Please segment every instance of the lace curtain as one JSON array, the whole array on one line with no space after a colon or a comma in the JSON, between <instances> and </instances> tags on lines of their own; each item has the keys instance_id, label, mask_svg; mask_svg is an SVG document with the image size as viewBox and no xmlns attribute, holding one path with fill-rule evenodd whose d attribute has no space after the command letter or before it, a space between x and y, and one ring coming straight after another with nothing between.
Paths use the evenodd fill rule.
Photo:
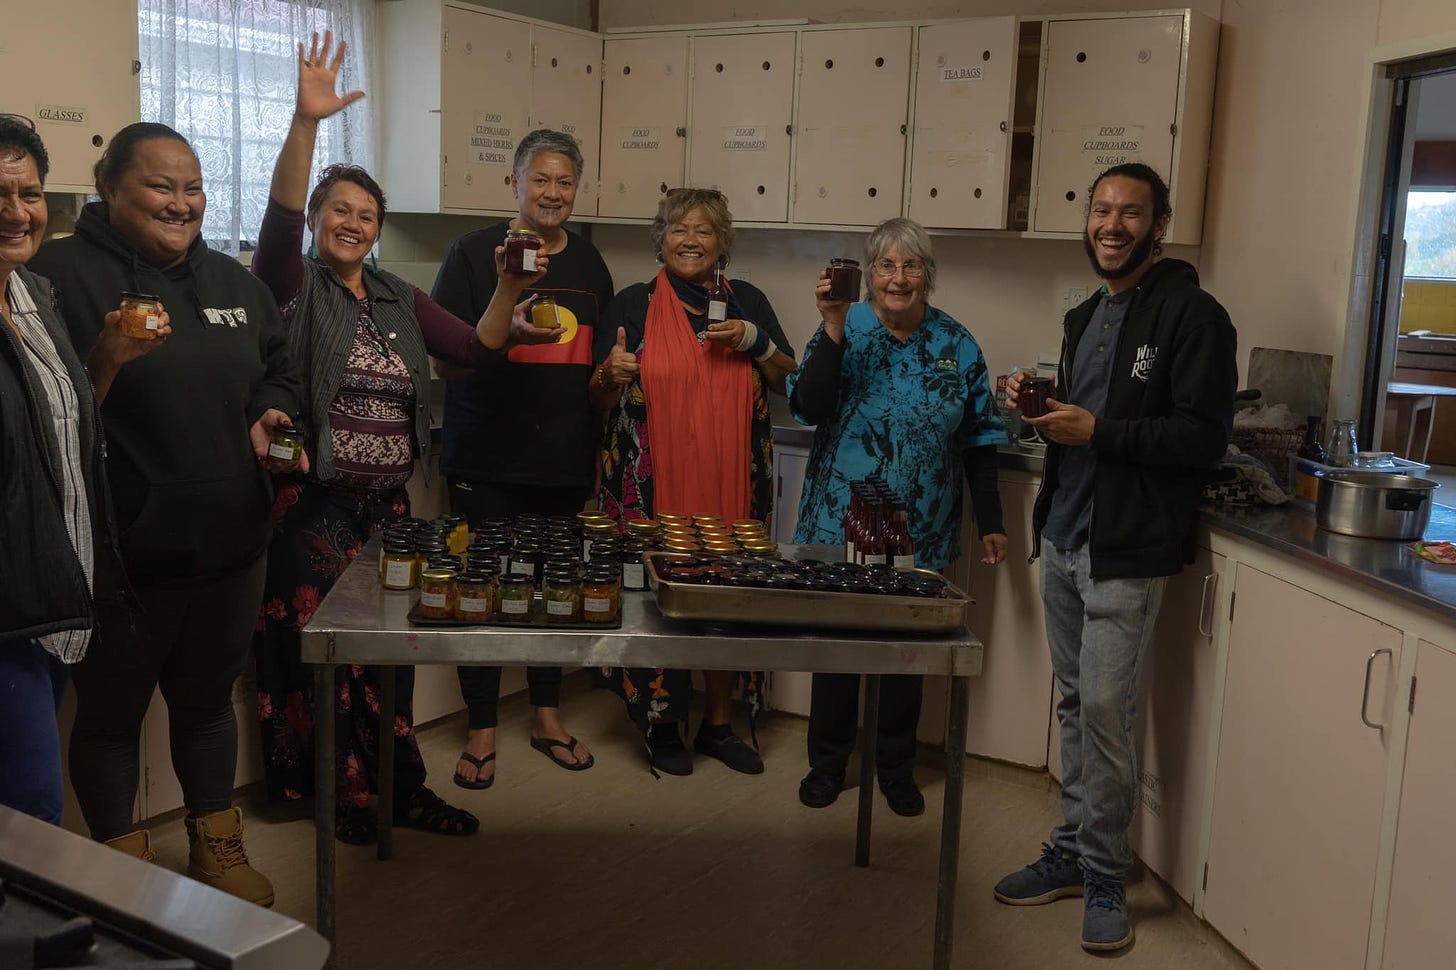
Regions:
<instances>
[{"instance_id":1,"label":"lace curtain","mask_svg":"<svg viewBox=\"0 0 1456 970\"><path fill-rule=\"evenodd\" d=\"M370 91L374 0L138 0L141 76L141 118L170 125L188 138L199 156L208 198L202 234L210 246L232 254L253 247L266 205L273 166L291 121L297 76L296 43L326 29L349 44L339 89ZM374 131L367 99L320 125L313 170L334 162L348 162L372 169Z\"/></svg>"}]
</instances>

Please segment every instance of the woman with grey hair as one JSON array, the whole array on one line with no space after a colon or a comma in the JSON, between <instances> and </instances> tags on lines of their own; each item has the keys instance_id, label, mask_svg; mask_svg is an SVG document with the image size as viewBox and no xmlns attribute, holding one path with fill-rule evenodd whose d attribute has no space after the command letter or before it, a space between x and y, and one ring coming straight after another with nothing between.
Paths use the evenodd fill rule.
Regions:
<instances>
[{"instance_id":1,"label":"woman with grey hair","mask_svg":"<svg viewBox=\"0 0 1456 970\"><path fill-rule=\"evenodd\" d=\"M831 300L827 273L817 282L816 299L823 322L806 349L804 361L787 380L791 407L797 421L816 426L794 542L842 545L845 540L843 523L854 483L878 475L904 506L914 547L914 565L941 571L960 554L962 475L968 481L983 549L981 562L992 566L1005 558L1006 544L996 483L996 445L1006 439L1006 429L995 408L986 363L977 342L961 324L927 302L935 283L936 263L930 238L920 224L899 217L878 225L865 243L866 299L853 304ZM814 674L808 739L810 771L800 785L800 801L811 808L824 808L837 798L856 736L858 675ZM877 751L879 784L893 812L910 817L924 812L924 800L914 780L915 731L920 715L922 677L882 676Z\"/></svg>"},{"instance_id":2,"label":"woman with grey hair","mask_svg":"<svg viewBox=\"0 0 1456 970\"><path fill-rule=\"evenodd\" d=\"M438 274L431 297L455 315L475 320L491 306L528 305L535 299L555 301L550 319L558 325L524 337L533 344L502 349L474 373L448 372L441 463L452 511L468 516L473 526L526 513L570 517L584 508L595 483L595 458L601 435L601 416L593 411L588 386L592 374L594 334L615 290L609 270L593 243L567 228L584 166L575 138L564 132L541 128L524 135L516 150L512 183L519 210L512 218L461 236L451 245ZM455 767L454 784L472 790L484 790L495 782L501 667L472 666L457 671L468 715L468 735ZM529 745L565 770L584 771L595 764L589 746L564 727L560 712L561 667L530 666L527 670L528 693L535 712ZM543 242L535 276L503 272L504 243L511 229L531 229Z\"/></svg>"},{"instance_id":3,"label":"woman with grey hair","mask_svg":"<svg viewBox=\"0 0 1456 970\"><path fill-rule=\"evenodd\" d=\"M660 203L650 234L660 269L653 282L633 284L617 294L595 340L596 367L591 383L594 406L609 413L602 468L601 508L617 520L652 519L659 512L720 516L724 522L770 518L772 443L767 391L783 392L785 379L794 366L791 348L765 295L742 279L727 283L726 320L709 322L707 286L730 256L735 233L726 198L715 189L672 189ZM690 774L693 765L678 724L687 720L692 685L687 670L625 669L607 673L608 684L624 695L630 716L647 735L651 766L671 774ZM741 679L751 711L756 711L761 675L705 671L707 710L693 747L739 771L756 775L764 769L758 753L731 731L731 703L735 683Z\"/></svg>"}]
</instances>

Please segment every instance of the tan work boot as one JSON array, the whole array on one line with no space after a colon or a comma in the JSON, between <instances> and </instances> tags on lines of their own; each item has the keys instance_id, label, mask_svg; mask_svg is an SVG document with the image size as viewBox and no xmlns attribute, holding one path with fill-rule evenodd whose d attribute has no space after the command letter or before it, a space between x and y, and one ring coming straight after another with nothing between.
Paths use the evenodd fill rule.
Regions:
<instances>
[{"instance_id":1,"label":"tan work boot","mask_svg":"<svg viewBox=\"0 0 1456 970\"><path fill-rule=\"evenodd\" d=\"M145 830L137 830L121 836L105 841L104 844L123 853L140 859L145 862L155 862L155 854L151 846L149 832Z\"/></svg>"},{"instance_id":2,"label":"tan work boot","mask_svg":"<svg viewBox=\"0 0 1456 970\"><path fill-rule=\"evenodd\" d=\"M190 847L187 874L200 882L261 906L272 907L274 900L274 891L270 881L250 865L243 845L241 811L235 807L196 818L185 818Z\"/></svg>"}]
</instances>

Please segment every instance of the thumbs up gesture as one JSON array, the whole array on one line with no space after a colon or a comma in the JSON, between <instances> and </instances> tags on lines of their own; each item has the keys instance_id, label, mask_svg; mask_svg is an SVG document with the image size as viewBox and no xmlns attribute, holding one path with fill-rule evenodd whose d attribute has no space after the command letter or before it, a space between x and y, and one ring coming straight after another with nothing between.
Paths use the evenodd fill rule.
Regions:
<instances>
[{"instance_id":1,"label":"thumbs up gesture","mask_svg":"<svg viewBox=\"0 0 1456 970\"><path fill-rule=\"evenodd\" d=\"M617 331L617 339L603 365L603 378L605 383L618 387L623 387L631 383L639 373L639 367L635 354L627 350L627 337L625 328L619 327Z\"/></svg>"}]
</instances>

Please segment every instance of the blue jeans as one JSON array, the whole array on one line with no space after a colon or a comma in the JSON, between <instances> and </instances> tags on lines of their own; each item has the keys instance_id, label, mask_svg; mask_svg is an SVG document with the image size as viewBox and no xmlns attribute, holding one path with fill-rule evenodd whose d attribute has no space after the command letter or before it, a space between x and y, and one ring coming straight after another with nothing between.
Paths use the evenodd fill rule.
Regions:
<instances>
[{"instance_id":1,"label":"blue jeans","mask_svg":"<svg viewBox=\"0 0 1456 970\"><path fill-rule=\"evenodd\" d=\"M35 640L0 645L0 804L57 825L62 820L63 788L57 714L66 681L66 667Z\"/></svg>"},{"instance_id":2,"label":"blue jeans","mask_svg":"<svg viewBox=\"0 0 1456 970\"><path fill-rule=\"evenodd\" d=\"M1133 859L1127 836L1137 802L1137 764L1132 727L1136 710L1139 675L1168 578L1091 579L1088 546L1063 551L1043 540L1041 554L1041 590L1053 670L1062 698L1057 708L1063 765L1062 798L1064 822L1051 831L1053 845L1079 855L1086 870L1123 879Z\"/></svg>"}]
</instances>

